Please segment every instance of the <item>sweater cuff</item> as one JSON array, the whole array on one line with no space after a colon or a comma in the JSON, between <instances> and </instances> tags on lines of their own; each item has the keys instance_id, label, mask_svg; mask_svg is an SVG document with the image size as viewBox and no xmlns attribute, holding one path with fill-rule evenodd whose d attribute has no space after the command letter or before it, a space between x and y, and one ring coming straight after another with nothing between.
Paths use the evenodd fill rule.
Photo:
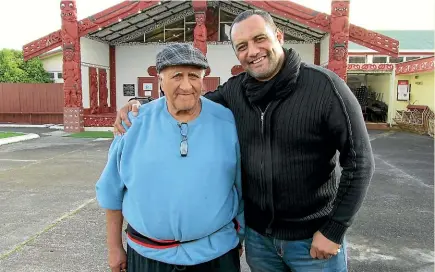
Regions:
<instances>
[{"instance_id":1,"label":"sweater cuff","mask_svg":"<svg viewBox=\"0 0 435 272\"><path fill-rule=\"evenodd\" d=\"M347 232L348 227L344 226L343 225L332 220L329 220L327 223L322 226L319 230L326 238L337 244L342 244L343 242L344 237L346 230Z\"/></svg>"}]
</instances>

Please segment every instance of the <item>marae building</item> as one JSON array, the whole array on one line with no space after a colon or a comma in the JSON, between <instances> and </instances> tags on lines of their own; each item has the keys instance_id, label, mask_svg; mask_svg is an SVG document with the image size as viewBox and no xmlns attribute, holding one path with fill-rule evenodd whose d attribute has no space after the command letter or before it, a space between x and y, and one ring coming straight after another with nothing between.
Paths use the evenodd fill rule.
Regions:
<instances>
[{"instance_id":1,"label":"marae building","mask_svg":"<svg viewBox=\"0 0 435 272\"><path fill-rule=\"evenodd\" d=\"M205 79L205 91L211 91L234 75L243 71L239 64L229 41L229 28L235 16L247 9L261 9L271 13L278 27L284 32L285 43L283 47L294 48L301 56L303 61L324 66L332 70L346 81L349 75L367 72L367 67L348 65L348 51L349 43L361 45L372 53L392 58L399 58L399 41L386 35L365 29L349 23L349 1L340 0L331 2L331 13L327 14L313 10L290 1L193 1L125 1L82 20L77 20L76 1L61 1L59 12L62 20L62 28L24 46L23 51L26 60L35 57L41 57L47 70L64 85L65 102L64 115L64 126L66 131L81 131L86 127L111 127L117 110L133 96L146 96L159 97L159 89L155 66L155 55L165 44L175 42L188 42L199 48L208 57L210 68ZM392 69L388 63L383 66L377 65L372 70L394 74L395 65ZM394 96L394 82L390 79L386 104L390 104ZM382 122L391 123L394 109L390 107L387 120ZM62 69L54 68L60 60L62 58Z\"/></svg>"}]
</instances>

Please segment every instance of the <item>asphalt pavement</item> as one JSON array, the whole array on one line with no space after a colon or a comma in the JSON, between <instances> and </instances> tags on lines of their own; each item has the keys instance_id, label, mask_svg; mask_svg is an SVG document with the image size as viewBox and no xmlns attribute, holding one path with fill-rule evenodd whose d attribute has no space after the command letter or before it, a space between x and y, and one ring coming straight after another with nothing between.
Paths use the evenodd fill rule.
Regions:
<instances>
[{"instance_id":1,"label":"asphalt pavement","mask_svg":"<svg viewBox=\"0 0 435 272\"><path fill-rule=\"evenodd\" d=\"M105 240L105 223L104 212L95 203L95 183L105 164L110 141L95 141L91 139L78 139L62 137L62 132L43 128L0 128L0 131L10 131L38 133L41 138L23 142L0 146L0 238L0 272L49 271L57 272L76 271L107 271ZM370 132L376 161L376 171L365 201L347 236L349 260L349 271L355 272L376 271L421 272L434 271L434 168L433 139L429 137L399 132L390 133L380 132ZM250 271L243 260L243 272Z\"/></svg>"}]
</instances>

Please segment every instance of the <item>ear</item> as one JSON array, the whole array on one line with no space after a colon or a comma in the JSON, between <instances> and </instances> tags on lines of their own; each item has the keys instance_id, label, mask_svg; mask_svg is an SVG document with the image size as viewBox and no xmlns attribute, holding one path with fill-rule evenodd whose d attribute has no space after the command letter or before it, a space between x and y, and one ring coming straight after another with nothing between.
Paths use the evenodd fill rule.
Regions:
<instances>
[{"instance_id":1,"label":"ear","mask_svg":"<svg viewBox=\"0 0 435 272\"><path fill-rule=\"evenodd\" d=\"M277 39L282 46L284 43L284 33L279 29L276 30L276 35Z\"/></svg>"}]
</instances>

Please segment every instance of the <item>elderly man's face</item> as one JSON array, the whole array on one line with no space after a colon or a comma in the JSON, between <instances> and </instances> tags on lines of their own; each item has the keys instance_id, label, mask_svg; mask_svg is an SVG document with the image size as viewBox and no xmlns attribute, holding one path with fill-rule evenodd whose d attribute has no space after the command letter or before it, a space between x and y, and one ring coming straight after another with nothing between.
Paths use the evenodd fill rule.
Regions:
<instances>
[{"instance_id":1,"label":"elderly man's face","mask_svg":"<svg viewBox=\"0 0 435 272\"><path fill-rule=\"evenodd\" d=\"M272 29L260 15L254 15L234 25L232 31L232 42L236 55L242 66L250 75L259 80L268 80L274 76L280 70L280 64L284 58L282 47L284 40L282 31Z\"/></svg>"},{"instance_id":2,"label":"elderly man's face","mask_svg":"<svg viewBox=\"0 0 435 272\"><path fill-rule=\"evenodd\" d=\"M185 111L191 111L198 105L203 85L203 80L204 70L200 68L192 66L174 66L172 67L168 67L161 71L159 75L162 89L165 94L166 98L172 109L178 112Z\"/></svg>"}]
</instances>

